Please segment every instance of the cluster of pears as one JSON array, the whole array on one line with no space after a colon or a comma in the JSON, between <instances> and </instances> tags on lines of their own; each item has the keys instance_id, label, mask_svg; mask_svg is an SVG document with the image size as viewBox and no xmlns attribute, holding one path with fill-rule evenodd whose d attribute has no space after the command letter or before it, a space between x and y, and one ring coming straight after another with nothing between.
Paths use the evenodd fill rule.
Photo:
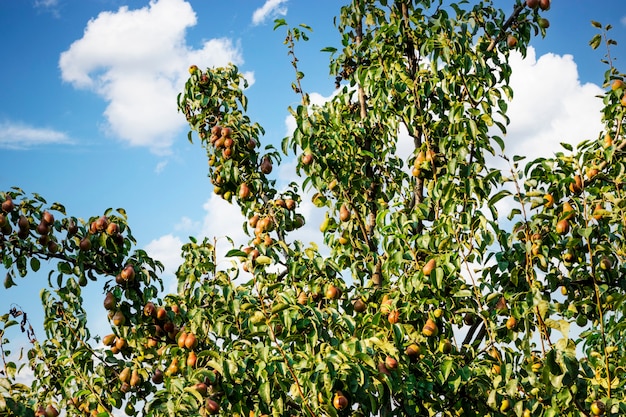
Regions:
<instances>
[{"instance_id":1,"label":"cluster of pears","mask_svg":"<svg viewBox=\"0 0 626 417\"><path fill-rule=\"evenodd\" d=\"M270 233L279 225L282 230L290 231L301 227L305 224L304 217L300 214L295 212L297 205L296 200L290 197L281 198L267 202L262 209L262 213L255 213L250 216L248 220L248 227L252 230L254 237L251 241L251 245L243 249L247 257L244 261L243 268L246 272L251 271L254 265L265 265L271 262L270 258L259 251L264 251L275 243Z\"/></svg>"},{"instance_id":2,"label":"cluster of pears","mask_svg":"<svg viewBox=\"0 0 626 417\"><path fill-rule=\"evenodd\" d=\"M60 227L60 223L57 225L53 214L46 210L39 215L39 222L37 223L35 218L37 215L29 214L22 210L18 212L18 207L9 193L5 193L5 198L0 207L0 241L7 238L13 234L13 228L12 221L17 227L17 231L14 235L20 240L26 240L32 236L38 236L37 241L48 254L56 254L62 247L52 233L56 226Z\"/></svg>"},{"instance_id":3,"label":"cluster of pears","mask_svg":"<svg viewBox=\"0 0 626 417\"><path fill-rule=\"evenodd\" d=\"M251 182L241 181L247 171L254 167L264 175L270 174L273 169L273 163L268 154L259 159L256 151L257 143L252 137L243 143L244 139L234 134L233 129L225 126L213 125L209 139L212 152L209 158L209 165L211 169L211 181L214 187L214 192L229 202L236 193L242 201L252 198L254 192ZM237 174L223 172L227 161L230 161L228 169L237 170Z\"/></svg>"},{"instance_id":4,"label":"cluster of pears","mask_svg":"<svg viewBox=\"0 0 626 417\"><path fill-rule=\"evenodd\" d=\"M144 322L142 326L148 330L145 343L141 345L136 345L120 335L110 334L103 337L103 344L109 347L113 354L121 353L125 357L130 357L133 353L140 355L145 349L156 349L157 355L165 360L163 369L155 368L149 381L156 385L163 383L165 376L170 377L178 375L184 367L195 368L199 359L196 353L199 342L196 334L183 326L177 325L181 314L180 307L176 305L166 306L158 306L150 301L145 304L143 311ZM128 365L117 376L121 392L126 393L132 390L141 389L143 384L148 382L148 372ZM113 293L109 292L105 296L104 305L112 317L113 324L119 327L124 326L127 321L119 309L118 302ZM196 383L193 388L205 397L215 394L218 375L214 373L214 378ZM207 398L205 408L209 414L216 414L219 410L219 405L213 398ZM173 347L178 347L178 353L170 359L168 351ZM125 333L134 333L132 328Z\"/></svg>"},{"instance_id":5,"label":"cluster of pears","mask_svg":"<svg viewBox=\"0 0 626 417\"><path fill-rule=\"evenodd\" d=\"M435 150L431 148L421 149L418 153L414 160L412 170L411 172L414 177L424 179L431 179L436 171L441 165L441 159Z\"/></svg>"},{"instance_id":6,"label":"cluster of pears","mask_svg":"<svg viewBox=\"0 0 626 417\"><path fill-rule=\"evenodd\" d=\"M86 230L82 234L75 218L71 217L58 220L50 210L35 210L27 200L17 204L11 194L6 192L0 207L0 242L5 239L9 239L21 245L24 241L32 239L41 246L40 253L52 256L65 250L78 250L85 253L101 247L108 246L108 242L112 241L118 247L123 245L124 239L120 225L115 221L105 216L94 218L90 221ZM87 284L86 277L79 278L79 283L83 286ZM101 255L107 252L111 256L115 256L113 251L97 252ZM64 236L55 235L55 232L65 232ZM106 273L112 271L101 271Z\"/></svg>"}]
</instances>

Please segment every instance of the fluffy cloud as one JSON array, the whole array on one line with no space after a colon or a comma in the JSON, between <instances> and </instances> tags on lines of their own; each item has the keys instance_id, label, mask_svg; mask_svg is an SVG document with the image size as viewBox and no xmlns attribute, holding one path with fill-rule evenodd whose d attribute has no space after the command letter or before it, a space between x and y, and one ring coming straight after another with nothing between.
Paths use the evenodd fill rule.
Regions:
<instances>
[{"instance_id":1,"label":"fluffy cloud","mask_svg":"<svg viewBox=\"0 0 626 417\"><path fill-rule=\"evenodd\" d=\"M164 269L162 277L166 293L176 292L177 282L175 274L182 261L181 250L183 243L181 239L171 234L163 236L148 243L145 248L150 257L163 263Z\"/></svg>"},{"instance_id":2,"label":"fluffy cloud","mask_svg":"<svg viewBox=\"0 0 626 417\"><path fill-rule=\"evenodd\" d=\"M38 128L19 123L4 122L0 122L0 148L11 149L28 149L34 146L42 145L66 143L71 143L70 139L64 132L60 132L49 128Z\"/></svg>"},{"instance_id":3,"label":"fluffy cloud","mask_svg":"<svg viewBox=\"0 0 626 417\"><path fill-rule=\"evenodd\" d=\"M150 242L145 248L146 252L153 258L162 262L165 268L165 274L174 274L181 263L182 260L181 255L181 248L183 244L181 239L171 234L168 234Z\"/></svg>"},{"instance_id":4,"label":"fluffy cloud","mask_svg":"<svg viewBox=\"0 0 626 417\"><path fill-rule=\"evenodd\" d=\"M202 208L206 211L200 233L201 237L216 238L216 255L218 264L224 260L224 256L228 250L232 249L232 246L228 239L232 240L234 246L238 247L245 244L249 239L243 230L242 225L246 220L235 203L229 203L214 193L205 203Z\"/></svg>"},{"instance_id":5,"label":"fluffy cloud","mask_svg":"<svg viewBox=\"0 0 626 417\"><path fill-rule=\"evenodd\" d=\"M526 60L517 55L513 56L511 62L513 70L511 85L514 91L514 98L510 104L508 114L511 120L505 140L507 155L526 155L529 160L541 156L551 157L556 151L562 150L559 142L566 142L574 145L584 140L597 138L602 128L601 117L602 101L595 96L604 93L600 87L592 83L582 84L579 79L577 66L571 55L561 56L549 53L537 58L534 48L530 48Z\"/></svg>"},{"instance_id":6,"label":"fluffy cloud","mask_svg":"<svg viewBox=\"0 0 626 417\"><path fill-rule=\"evenodd\" d=\"M182 88L188 75L187 68L192 63L201 67L222 66L230 62L241 64L243 60L238 46L228 39L212 39L205 42L199 50L186 45L185 31L197 23L196 15L188 2L181 0L152 0L148 6L134 11L125 6L114 12L102 12L87 24L82 38L74 42L60 57L59 63L63 80L78 88L94 91L108 103L105 112L109 133L133 146L146 146L156 153L166 153L185 123L177 112L175 100L171 100Z\"/></svg>"},{"instance_id":7,"label":"fluffy cloud","mask_svg":"<svg viewBox=\"0 0 626 417\"><path fill-rule=\"evenodd\" d=\"M264 22L271 16L273 17L286 15L288 9L282 5L287 3L287 0L266 0L263 6L257 9L253 12L252 21L253 25L258 25Z\"/></svg>"},{"instance_id":8,"label":"fluffy cloud","mask_svg":"<svg viewBox=\"0 0 626 417\"><path fill-rule=\"evenodd\" d=\"M59 10L58 12L59 1L57 0L36 0L34 3L34 7L37 9L45 11L50 13L55 17L59 17Z\"/></svg>"}]
</instances>

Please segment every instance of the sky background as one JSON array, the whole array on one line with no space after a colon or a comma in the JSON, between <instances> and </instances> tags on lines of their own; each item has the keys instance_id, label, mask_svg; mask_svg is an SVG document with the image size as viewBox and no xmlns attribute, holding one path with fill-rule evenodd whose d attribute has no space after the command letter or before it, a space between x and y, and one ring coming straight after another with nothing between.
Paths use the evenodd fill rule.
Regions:
<instances>
[{"instance_id":1,"label":"sky background","mask_svg":"<svg viewBox=\"0 0 626 417\"><path fill-rule=\"evenodd\" d=\"M107 208L125 207L138 245L167 265L166 282L178 265L180 248L189 236L230 236L242 244L245 240L238 211L214 195L208 178L205 151L197 144L188 144L185 117L176 111L176 95L182 90L191 63L203 68L234 62L249 77L249 116L266 128L265 143L279 144L290 128L287 106L299 103L290 86L294 76L284 43L284 28L273 31L273 18L283 17L293 26L304 22L313 28L310 41L297 46L300 69L306 74L302 86L319 102L334 91L334 78L328 74L327 54L319 52L324 46L338 46L339 38L332 21L343 2L335 0L226 0L0 0L0 175L0 190L16 185L28 193L37 192L49 201L64 203L69 215L85 218L102 214ZM626 9L622 0L553 0L551 10L544 13L551 23L546 39L534 38L526 60L514 56L512 86L516 94L508 113L512 121L506 139L508 155L548 156L559 148L559 142L575 143L600 136L600 100L594 97L603 92L604 46L594 52L587 43L597 31L590 24L591 19L615 27L609 34L619 45L610 52L618 69L626 72ZM40 309L37 296L47 274L39 274L17 282L19 287L0 291L0 313L4 313L14 301L26 309L36 321ZM305 201L300 210L308 219L308 228L299 234L307 240L318 228L322 214ZM293 158L273 172L284 183L294 180ZM86 296L93 298L92 312L101 307L102 285L92 285ZM497 4L512 10L513 0L497 0ZM94 326L105 325L104 314L99 314Z\"/></svg>"}]
</instances>

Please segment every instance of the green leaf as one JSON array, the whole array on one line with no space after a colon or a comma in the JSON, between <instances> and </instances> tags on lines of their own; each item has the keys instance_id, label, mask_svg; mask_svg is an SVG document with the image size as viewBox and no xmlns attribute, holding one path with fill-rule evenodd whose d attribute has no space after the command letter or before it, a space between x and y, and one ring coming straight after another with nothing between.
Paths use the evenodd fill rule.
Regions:
<instances>
[{"instance_id":1,"label":"green leaf","mask_svg":"<svg viewBox=\"0 0 626 417\"><path fill-rule=\"evenodd\" d=\"M37 272L40 268L40 262L36 257L35 259L34 257L30 259L30 266L33 271L33 272Z\"/></svg>"},{"instance_id":2,"label":"green leaf","mask_svg":"<svg viewBox=\"0 0 626 417\"><path fill-rule=\"evenodd\" d=\"M592 49L597 49L600 45L602 41L601 35L599 34L597 34L593 36L593 38L589 41L589 45L590 45Z\"/></svg>"},{"instance_id":3,"label":"green leaf","mask_svg":"<svg viewBox=\"0 0 626 417\"><path fill-rule=\"evenodd\" d=\"M442 365L442 369L444 380L444 381L447 380L451 372L452 372L455 359L451 358L445 358Z\"/></svg>"},{"instance_id":4,"label":"green leaf","mask_svg":"<svg viewBox=\"0 0 626 417\"><path fill-rule=\"evenodd\" d=\"M244 258L248 256L246 253L238 249L231 249L226 253L225 257L229 258L230 257L242 257Z\"/></svg>"},{"instance_id":5,"label":"green leaf","mask_svg":"<svg viewBox=\"0 0 626 417\"><path fill-rule=\"evenodd\" d=\"M275 19L274 22L274 26L273 30L275 30L282 26L286 26L287 24L286 20L284 19Z\"/></svg>"},{"instance_id":6,"label":"green leaf","mask_svg":"<svg viewBox=\"0 0 626 417\"><path fill-rule=\"evenodd\" d=\"M259 395L261 399L265 404L270 405L271 405L270 384L268 381L262 383L259 387Z\"/></svg>"}]
</instances>

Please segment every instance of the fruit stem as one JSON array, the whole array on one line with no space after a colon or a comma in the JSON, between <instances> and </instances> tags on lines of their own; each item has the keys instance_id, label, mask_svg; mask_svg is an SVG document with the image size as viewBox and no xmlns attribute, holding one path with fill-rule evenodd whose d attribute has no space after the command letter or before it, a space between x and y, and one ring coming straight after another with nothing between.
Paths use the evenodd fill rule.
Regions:
<instances>
[{"instance_id":1,"label":"fruit stem","mask_svg":"<svg viewBox=\"0 0 626 417\"><path fill-rule=\"evenodd\" d=\"M500 32L497 37L493 38L490 44L487 49L487 52L492 52L496 45L499 40L503 39L507 35L506 31L513 23L524 8L525 4L523 2L516 7L511 15L507 20L502 27Z\"/></svg>"}]
</instances>

